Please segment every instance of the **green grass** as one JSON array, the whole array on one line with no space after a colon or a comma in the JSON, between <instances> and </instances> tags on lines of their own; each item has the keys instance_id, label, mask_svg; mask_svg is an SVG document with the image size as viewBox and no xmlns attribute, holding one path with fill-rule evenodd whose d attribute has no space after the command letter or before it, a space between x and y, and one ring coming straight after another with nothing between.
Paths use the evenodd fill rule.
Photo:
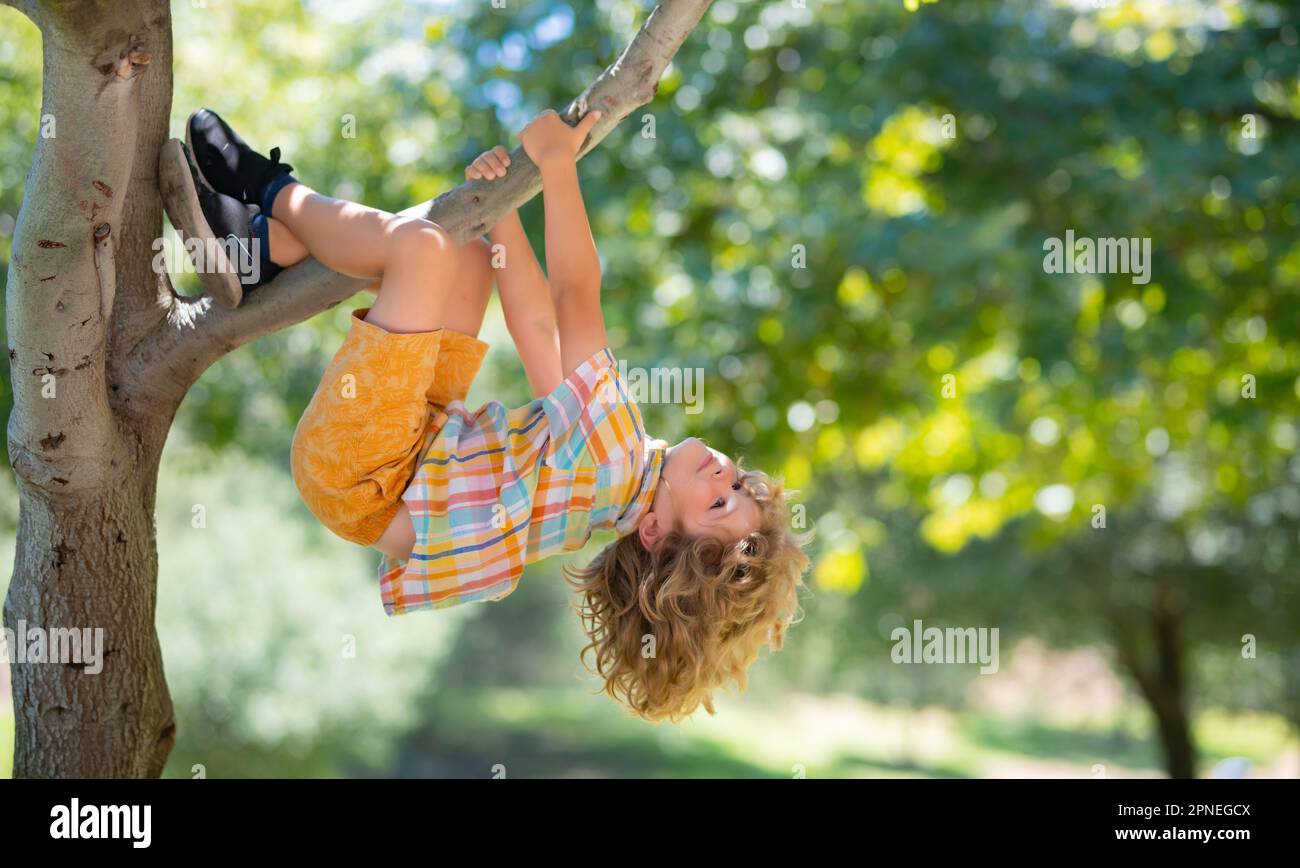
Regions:
<instances>
[{"instance_id":1,"label":"green grass","mask_svg":"<svg viewBox=\"0 0 1300 868\"><path fill-rule=\"evenodd\" d=\"M677 726L653 726L624 715L608 700L586 698L581 691L498 689L440 693L421 711L422 725L409 732L398 748L398 768L354 769L354 774L472 778L504 773L509 777L712 778L1091 777L1097 764L1104 766L1108 777L1162 777L1161 752L1138 712L1104 726L1065 726L1037 720L1011 720L987 715L881 706L846 696L790 695L776 708L751 700L723 699L714 718L703 713ZM1260 766L1274 761L1287 744L1284 726L1275 718L1213 714L1198 718L1202 775L1223 755L1246 756Z\"/></svg>"},{"instance_id":2,"label":"green grass","mask_svg":"<svg viewBox=\"0 0 1300 868\"><path fill-rule=\"evenodd\" d=\"M1144 731L1140 713L1107 726L1070 727L1037 720L1010 720L986 715L877 706L851 697L793 696L779 709L730 698L720 701L716 718L702 714L676 726L646 724L610 707L593 709L593 701L581 691L499 689L441 693L420 710L423 721L399 740L393 767L348 769L352 775L483 778L501 774L523 778L945 778L1014 776L1033 777L1089 777L1095 764L1105 765L1108 777L1163 776L1159 746ZM1270 764L1291 742L1284 721L1269 715L1231 715L1211 709L1196 720L1202 776L1225 756L1245 756L1258 766ZM10 706L0 707L0 778L11 777L14 723ZM294 774L291 769L268 769L267 774Z\"/></svg>"}]
</instances>

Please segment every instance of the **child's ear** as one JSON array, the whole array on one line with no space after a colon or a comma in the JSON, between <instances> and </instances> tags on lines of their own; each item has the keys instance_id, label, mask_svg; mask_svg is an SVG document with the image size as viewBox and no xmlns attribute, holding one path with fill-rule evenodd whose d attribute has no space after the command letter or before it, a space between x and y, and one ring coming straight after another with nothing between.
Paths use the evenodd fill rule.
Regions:
<instances>
[{"instance_id":1,"label":"child's ear","mask_svg":"<svg viewBox=\"0 0 1300 868\"><path fill-rule=\"evenodd\" d=\"M647 550L652 551L664 535L663 527L657 515L651 511L644 516L639 523L637 530L640 540Z\"/></svg>"}]
</instances>

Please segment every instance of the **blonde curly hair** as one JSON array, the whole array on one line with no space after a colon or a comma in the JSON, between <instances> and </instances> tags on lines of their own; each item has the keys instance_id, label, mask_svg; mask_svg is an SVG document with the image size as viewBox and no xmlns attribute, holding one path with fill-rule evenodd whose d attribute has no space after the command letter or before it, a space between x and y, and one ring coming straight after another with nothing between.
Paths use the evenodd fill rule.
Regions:
<instances>
[{"instance_id":1,"label":"blonde curly hair","mask_svg":"<svg viewBox=\"0 0 1300 868\"><path fill-rule=\"evenodd\" d=\"M759 528L730 546L709 537L690 538L676 529L668 532L654 551L648 550L634 530L609 544L584 568L565 567L566 579L582 598L577 608L590 642L580 652L585 666L588 652L596 654L595 672L605 680L604 691L642 718L654 722L684 718L702 705L713 715L712 691L734 681L742 692L747 688L746 670L765 645L782 649L787 628L803 619L798 594L809 559L803 549L813 535L793 533L782 484L759 470L741 472L741 481L760 507Z\"/></svg>"}]
</instances>

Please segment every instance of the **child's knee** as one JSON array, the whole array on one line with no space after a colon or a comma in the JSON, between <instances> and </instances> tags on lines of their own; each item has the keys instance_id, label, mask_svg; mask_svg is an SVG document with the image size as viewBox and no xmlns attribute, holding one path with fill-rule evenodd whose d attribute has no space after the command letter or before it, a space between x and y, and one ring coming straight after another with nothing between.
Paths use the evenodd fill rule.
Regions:
<instances>
[{"instance_id":1,"label":"child's knee","mask_svg":"<svg viewBox=\"0 0 1300 868\"><path fill-rule=\"evenodd\" d=\"M399 218L389 233L390 256L436 259L449 257L455 255L455 246L448 232L438 224L423 218Z\"/></svg>"}]
</instances>

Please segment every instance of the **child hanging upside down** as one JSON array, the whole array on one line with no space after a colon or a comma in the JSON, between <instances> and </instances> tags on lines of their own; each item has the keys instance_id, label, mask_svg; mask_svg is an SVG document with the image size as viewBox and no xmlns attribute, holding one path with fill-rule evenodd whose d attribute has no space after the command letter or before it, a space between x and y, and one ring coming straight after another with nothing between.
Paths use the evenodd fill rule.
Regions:
<instances>
[{"instance_id":1,"label":"child hanging upside down","mask_svg":"<svg viewBox=\"0 0 1300 868\"><path fill-rule=\"evenodd\" d=\"M747 670L765 644L778 650L800 611L797 596L808 559L790 525L781 484L691 437L671 446L647 434L608 344L600 302L601 274L578 182L575 157L600 112L592 111L573 128L548 110L519 133L524 150L542 172L548 275L535 258L517 213L511 212L480 239L458 246L438 224L324 196L297 181L275 148L270 159L254 151L213 111L199 110L189 120L186 149L175 142L170 172L183 173L199 234L235 240L255 257L261 272L241 288L252 289L310 255L337 272L376 280L372 305L352 310L349 330L295 431L291 461L294 480L309 510L336 535L381 552L378 589L388 615L504 598L514 591L527 563L582 548L594 530L618 534L585 568L565 569L582 602L579 610L606 692L647 720L676 720L703 706L713 714L712 691L734 680L744 690ZM488 347L477 337L495 279L507 325L536 399L513 410L494 400L473 411L463 402ZM465 172L468 179L501 179L511 164L504 147L482 153ZM493 269L493 249L504 253L504 266Z\"/></svg>"}]
</instances>

